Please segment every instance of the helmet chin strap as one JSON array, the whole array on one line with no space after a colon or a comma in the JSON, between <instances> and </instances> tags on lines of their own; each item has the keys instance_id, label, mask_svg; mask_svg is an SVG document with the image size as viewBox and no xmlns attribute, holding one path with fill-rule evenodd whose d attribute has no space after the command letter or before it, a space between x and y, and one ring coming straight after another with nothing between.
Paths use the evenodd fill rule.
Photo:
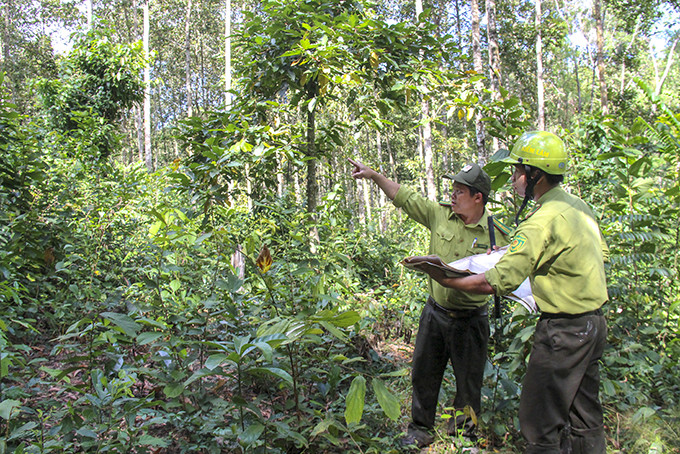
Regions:
<instances>
[{"instance_id":1,"label":"helmet chin strap","mask_svg":"<svg viewBox=\"0 0 680 454\"><path fill-rule=\"evenodd\" d=\"M540 171L536 171L536 176L532 176L532 168L528 165L524 165L525 172L527 185L525 190L525 194L524 199L517 213L515 220L515 224L518 225L521 214L530 200L533 198L534 188L535 186L542 176Z\"/></svg>"}]
</instances>

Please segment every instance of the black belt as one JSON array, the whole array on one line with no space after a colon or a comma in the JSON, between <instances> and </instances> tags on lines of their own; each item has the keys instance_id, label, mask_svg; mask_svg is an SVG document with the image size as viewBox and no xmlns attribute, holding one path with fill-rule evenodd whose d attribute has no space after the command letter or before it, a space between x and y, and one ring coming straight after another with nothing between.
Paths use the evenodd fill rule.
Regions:
<instances>
[{"instance_id":1,"label":"black belt","mask_svg":"<svg viewBox=\"0 0 680 454\"><path fill-rule=\"evenodd\" d=\"M552 313L542 312L539 319L573 319L578 318L583 316L598 315L603 315L603 311L599 308L595 310L577 314L561 313Z\"/></svg>"},{"instance_id":2,"label":"black belt","mask_svg":"<svg viewBox=\"0 0 680 454\"><path fill-rule=\"evenodd\" d=\"M427 303L431 305L434 309L447 315L452 318L470 318L480 316L487 316L488 313L487 304L473 309L465 309L461 310L449 309L444 307L440 305L430 296L428 299Z\"/></svg>"}]
</instances>

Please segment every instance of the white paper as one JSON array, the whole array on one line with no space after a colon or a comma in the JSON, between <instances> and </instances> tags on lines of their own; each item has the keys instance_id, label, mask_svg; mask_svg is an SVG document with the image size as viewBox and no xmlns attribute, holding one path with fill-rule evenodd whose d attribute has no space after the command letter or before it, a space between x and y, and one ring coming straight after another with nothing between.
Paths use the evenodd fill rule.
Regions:
<instances>
[{"instance_id":1,"label":"white paper","mask_svg":"<svg viewBox=\"0 0 680 454\"><path fill-rule=\"evenodd\" d=\"M488 254L484 253L470 256L457 260L448 264L451 268L476 274L480 274L494 267L507 250L506 246ZM517 289L503 297L516 301L523 305L529 312L537 312L537 307L532 292L531 286L528 277Z\"/></svg>"}]
</instances>

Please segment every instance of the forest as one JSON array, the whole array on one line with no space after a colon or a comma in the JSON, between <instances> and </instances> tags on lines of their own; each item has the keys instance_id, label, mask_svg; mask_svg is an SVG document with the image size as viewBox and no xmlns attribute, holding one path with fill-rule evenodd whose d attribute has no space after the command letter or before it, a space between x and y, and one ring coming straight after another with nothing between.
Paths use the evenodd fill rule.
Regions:
<instances>
[{"instance_id":1,"label":"forest","mask_svg":"<svg viewBox=\"0 0 680 454\"><path fill-rule=\"evenodd\" d=\"M475 161L492 176L493 192L486 208L510 227L521 202L509 184L511 169L493 157L527 130L549 130L564 139L570 156L564 187L591 205L611 253L606 266L609 301L603 306L609 330L600 373L608 453L680 453L680 65L680 3L676 0L501 1L417 0L0 0L0 453L382 453L399 452L411 409L410 365L420 314L428 295L426 277L399 264L405 257L427 254L429 232L392 205L376 185L352 178L348 158L359 160L432 200L448 200L450 191L442 176ZM446 435L446 420L454 416L455 379L449 366L440 392L436 442L423 452L521 453L525 448L518 421L519 396L538 316L505 299L498 317L490 315L491 335L484 378L478 440Z\"/></svg>"}]
</instances>

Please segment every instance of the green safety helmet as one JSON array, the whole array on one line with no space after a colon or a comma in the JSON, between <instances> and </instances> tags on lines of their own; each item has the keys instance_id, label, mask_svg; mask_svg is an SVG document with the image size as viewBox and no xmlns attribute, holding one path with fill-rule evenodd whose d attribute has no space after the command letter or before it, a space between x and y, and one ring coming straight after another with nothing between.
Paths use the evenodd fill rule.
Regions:
<instances>
[{"instance_id":1,"label":"green safety helmet","mask_svg":"<svg viewBox=\"0 0 680 454\"><path fill-rule=\"evenodd\" d=\"M515 143L508 157L501 161L513 164L521 164L535 167L549 174L556 175L562 175L566 173L567 167L567 154L565 146L562 140L554 134L546 131L530 131L521 135Z\"/></svg>"}]
</instances>

